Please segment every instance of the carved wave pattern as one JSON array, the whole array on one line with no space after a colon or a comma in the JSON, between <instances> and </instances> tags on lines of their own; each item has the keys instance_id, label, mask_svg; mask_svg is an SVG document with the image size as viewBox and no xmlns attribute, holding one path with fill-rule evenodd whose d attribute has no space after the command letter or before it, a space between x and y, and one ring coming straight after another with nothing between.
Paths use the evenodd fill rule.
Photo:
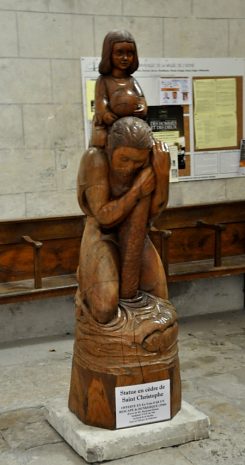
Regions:
<instances>
[{"instance_id":1,"label":"carved wave pattern","mask_svg":"<svg viewBox=\"0 0 245 465\"><path fill-rule=\"evenodd\" d=\"M81 367L101 371L112 372L125 372L134 366L154 364L169 367L174 363L178 354L177 345L178 328L176 311L171 303L147 293L139 291L134 299L120 299L117 315L109 324L101 324L95 321L84 302L77 313L81 315L77 320L74 350L74 359Z\"/></svg>"}]
</instances>

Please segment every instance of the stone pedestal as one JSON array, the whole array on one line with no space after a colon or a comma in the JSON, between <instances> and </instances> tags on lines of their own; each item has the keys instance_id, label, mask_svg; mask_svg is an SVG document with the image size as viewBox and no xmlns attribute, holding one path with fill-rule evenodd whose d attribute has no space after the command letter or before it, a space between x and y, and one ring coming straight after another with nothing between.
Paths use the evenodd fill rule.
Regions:
<instances>
[{"instance_id":1,"label":"stone pedestal","mask_svg":"<svg viewBox=\"0 0 245 465\"><path fill-rule=\"evenodd\" d=\"M74 450L88 462L101 462L107 460L112 460L177 445L196 440L204 439L209 437L209 420L207 416L193 407L189 404L183 401L181 410L171 420L153 424L115 430L114 431L88 426L83 423L73 414L68 409L66 399L58 399L46 406L47 412L46 417L48 421ZM163 452L163 464L164 462L164 450Z\"/></svg>"}]
</instances>

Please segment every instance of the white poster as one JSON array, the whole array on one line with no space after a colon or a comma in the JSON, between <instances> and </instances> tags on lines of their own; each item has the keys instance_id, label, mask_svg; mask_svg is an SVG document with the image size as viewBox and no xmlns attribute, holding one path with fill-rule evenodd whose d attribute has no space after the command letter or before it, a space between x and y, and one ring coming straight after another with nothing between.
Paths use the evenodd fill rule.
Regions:
<instances>
[{"instance_id":1,"label":"white poster","mask_svg":"<svg viewBox=\"0 0 245 465\"><path fill-rule=\"evenodd\" d=\"M191 82L189 78L160 78L160 105L186 105L184 104L191 105Z\"/></svg>"}]
</instances>

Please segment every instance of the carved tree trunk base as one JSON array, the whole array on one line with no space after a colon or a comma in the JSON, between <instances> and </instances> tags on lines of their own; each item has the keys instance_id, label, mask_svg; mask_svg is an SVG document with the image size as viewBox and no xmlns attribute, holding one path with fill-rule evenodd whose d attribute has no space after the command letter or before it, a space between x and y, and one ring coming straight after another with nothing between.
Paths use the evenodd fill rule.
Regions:
<instances>
[{"instance_id":1,"label":"carved tree trunk base","mask_svg":"<svg viewBox=\"0 0 245 465\"><path fill-rule=\"evenodd\" d=\"M139 292L135 299L120 301L117 317L107 325L96 323L89 313L84 303L77 299L78 305L77 312L82 315L77 320L69 400L69 408L80 420L89 425L111 429L116 429L115 387L148 383L170 379L170 402L171 418L181 409L181 387L177 343L178 328L175 309L169 302L145 293Z\"/></svg>"}]
</instances>

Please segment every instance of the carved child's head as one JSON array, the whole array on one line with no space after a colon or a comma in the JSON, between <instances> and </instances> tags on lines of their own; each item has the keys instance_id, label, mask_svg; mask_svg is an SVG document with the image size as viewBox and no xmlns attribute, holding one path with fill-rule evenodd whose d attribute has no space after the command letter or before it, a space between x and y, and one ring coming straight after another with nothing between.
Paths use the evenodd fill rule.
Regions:
<instances>
[{"instance_id":1,"label":"carved child's head","mask_svg":"<svg viewBox=\"0 0 245 465\"><path fill-rule=\"evenodd\" d=\"M133 73L137 70L139 65L137 49L134 38L128 31L122 30L112 30L105 36L102 49L102 55L101 60L99 66L99 70L100 74L105 75L111 74L113 68L112 59L112 53L114 44L126 42L134 44L134 55L131 66L126 70L129 75Z\"/></svg>"}]
</instances>

